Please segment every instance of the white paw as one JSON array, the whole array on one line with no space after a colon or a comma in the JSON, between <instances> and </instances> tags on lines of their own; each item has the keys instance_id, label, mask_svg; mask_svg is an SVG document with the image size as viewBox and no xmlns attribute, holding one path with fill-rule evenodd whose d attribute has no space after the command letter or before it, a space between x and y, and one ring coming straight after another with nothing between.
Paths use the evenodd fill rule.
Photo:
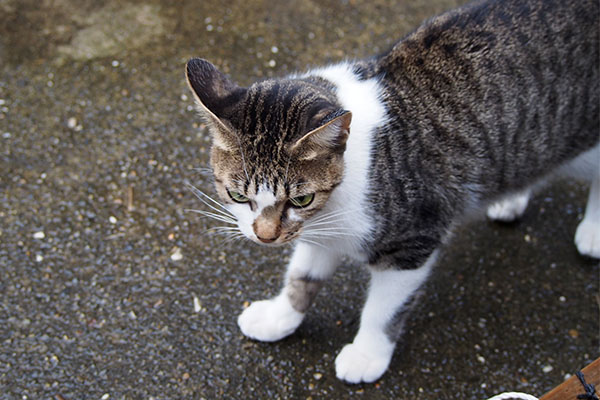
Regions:
<instances>
[{"instance_id":1,"label":"white paw","mask_svg":"<svg viewBox=\"0 0 600 400\"><path fill-rule=\"evenodd\" d=\"M579 225L576 231L575 242L579 252L583 255L596 258L600 258L600 221L595 221L590 218L585 218Z\"/></svg>"},{"instance_id":2,"label":"white paw","mask_svg":"<svg viewBox=\"0 0 600 400\"><path fill-rule=\"evenodd\" d=\"M505 222L510 222L515 220L523 215L527 206L530 197L528 193L523 194L519 194L508 197L497 202L488 207L487 211L487 215L490 219Z\"/></svg>"},{"instance_id":3,"label":"white paw","mask_svg":"<svg viewBox=\"0 0 600 400\"><path fill-rule=\"evenodd\" d=\"M272 299L255 302L242 312L238 318L238 325L244 335L250 338L261 341L270 342L279 340L293 333L302 321L304 314L293 309L286 295L281 295Z\"/></svg>"},{"instance_id":4,"label":"white paw","mask_svg":"<svg viewBox=\"0 0 600 400\"><path fill-rule=\"evenodd\" d=\"M356 344L352 343L346 345L339 354L335 360L336 372L336 376L340 379L350 383L373 382L380 378L387 369L392 357L393 352L393 348L388 352L382 352L376 354L367 350Z\"/></svg>"}]
</instances>

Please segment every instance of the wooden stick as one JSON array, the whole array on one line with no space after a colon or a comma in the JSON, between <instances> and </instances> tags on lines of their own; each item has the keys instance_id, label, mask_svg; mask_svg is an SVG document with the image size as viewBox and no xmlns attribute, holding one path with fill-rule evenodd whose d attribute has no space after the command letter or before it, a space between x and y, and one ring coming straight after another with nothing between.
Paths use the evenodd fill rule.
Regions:
<instances>
[{"instance_id":1,"label":"wooden stick","mask_svg":"<svg viewBox=\"0 0 600 400\"><path fill-rule=\"evenodd\" d=\"M127 211L131 212L132 210L133 212L134 208L133 201L134 201L133 196L134 198L133 186L131 185L130 184L128 188L127 205Z\"/></svg>"},{"instance_id":2,"label":"wooden stick","mask_svg":"<svg viewBox=\"0 0 600 400\"><path fill-rule=\"evenodd\" d=\"M574 375L563 383L544 395L538 400L577 400L577 396L581 394L585 394L585 390L578 377ZM580 371L584 374L584 378L587 384L593 384L600 391L600 357Z\"/></svg>"}]
</instances>

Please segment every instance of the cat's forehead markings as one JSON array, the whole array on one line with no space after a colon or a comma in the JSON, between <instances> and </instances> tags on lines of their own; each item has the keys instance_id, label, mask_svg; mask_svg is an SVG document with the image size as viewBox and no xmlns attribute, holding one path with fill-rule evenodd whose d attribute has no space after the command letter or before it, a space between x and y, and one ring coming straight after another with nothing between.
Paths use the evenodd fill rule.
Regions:
<instances>
[{"instance_id":1,"label":"cat's forehead markings","mask_svg":"<svg viewBox=\"0 0 600 400\"><path fill-rule=\"evenodd\" d=\"M262 184L259 188L254 200L255 200L258 209L261 210L266 207L274 205L276 201L276 198L272 190L268 188L267 184Z\"/></svg>"}]
</instances>

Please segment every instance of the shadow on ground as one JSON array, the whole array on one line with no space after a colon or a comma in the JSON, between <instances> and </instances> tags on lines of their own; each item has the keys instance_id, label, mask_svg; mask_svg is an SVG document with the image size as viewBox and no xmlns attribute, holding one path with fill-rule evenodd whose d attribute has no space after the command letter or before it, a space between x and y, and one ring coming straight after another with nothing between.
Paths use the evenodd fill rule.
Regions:
<instances>
[{"instance_id":1,"label":"shadow on ground","mask_svg":"<svg viewBox=\"0 0 600 400\"><path fill-rule=\"evenodd\" d=\"M0 299L0 385L4 398L17 399L333 398L406 399L482 399L506 390L523 390L539 396L598 356L598 263L578 256L571 241L587 195L579 184L560 182L538 196L522 221L509 227L480 221L460 229L446 251L388 371L376 385L349 386L335 379L333 361L337 352L355 333L366 282L364 270L346 265L322 293L299 332L277 344L261 344L243 338L234 322L245 302L275 294L290 250L268 251L246 242L223 243L222 239L204 233L212 224L184 210L201 206L185 186L186 180L211 192L210 178L197 169L207 166L208 139L194 112L183 77L184 62L193 55L208 58L245 85L259 78L347 58L362 57L382 51L425 18L457 5L453 0L411 1L232 1L225 7L216 1L148 1L0 0Z\"/></svg>"}]
</instances>

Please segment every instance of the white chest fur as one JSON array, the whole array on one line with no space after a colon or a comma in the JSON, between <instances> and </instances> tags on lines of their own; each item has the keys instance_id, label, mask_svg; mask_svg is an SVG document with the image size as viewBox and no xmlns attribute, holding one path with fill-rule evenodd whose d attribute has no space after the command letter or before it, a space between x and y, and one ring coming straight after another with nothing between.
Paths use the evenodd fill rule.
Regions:
<instances>
[{"instance_id":1,"label":"white chest fur","mask_svg":"<svg viewBox=\"0 0 600 400\"><path fill-rule=\"evenodd\" d=\"M326 206L314 219L322 218L327 221L327 215L331 216L330 220L332 229L338 229L339 236L332 236L326 246L335 249L343 255L350 256L361 261L366 261L361 246L362 240L370 235L373 226L369 211L367 199L371 189L368 176L371 159L373 133L376 128L386 122L387 114L384 106L380 98L381 90L377 81L373 79L367 80L361 80L353 73L351 65L344 63L311 71L307 75L323 77L336 85L338 99L343 108L352 112L352 122L350 128L350 133L344 155L345 167L344 179L333 192Z\"/></svg>"}]
</instances>

